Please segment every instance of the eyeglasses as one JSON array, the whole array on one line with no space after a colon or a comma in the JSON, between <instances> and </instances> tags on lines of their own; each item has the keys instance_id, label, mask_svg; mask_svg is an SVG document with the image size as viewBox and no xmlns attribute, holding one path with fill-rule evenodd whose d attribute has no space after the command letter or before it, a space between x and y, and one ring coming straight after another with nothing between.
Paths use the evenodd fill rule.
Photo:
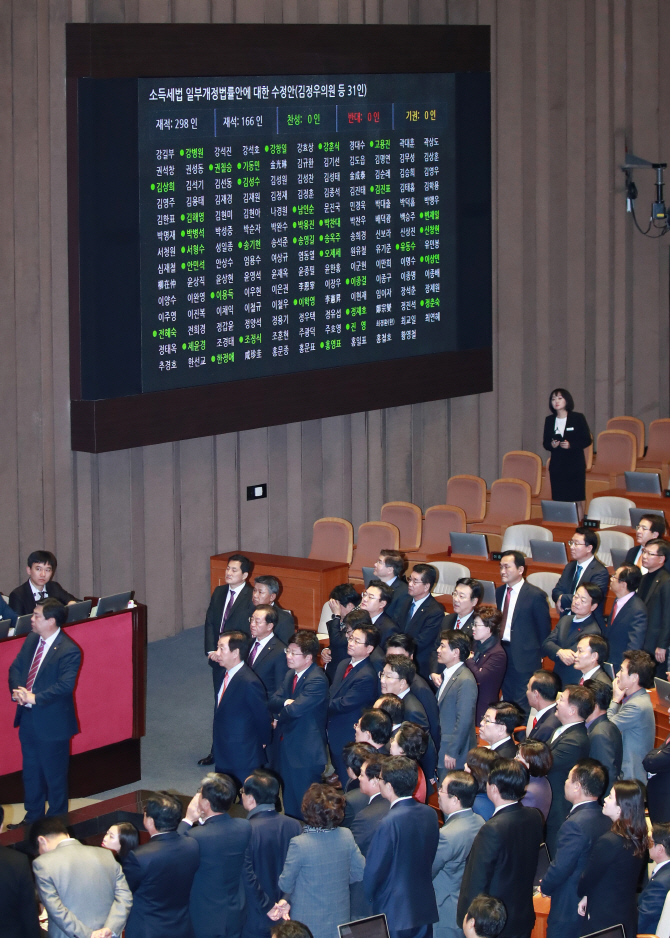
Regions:
<instances>
[{"instance_id":1,"label":"eyeglasses","mask_svg":"<svg viewBox=\"0 0 670 938\"><path fill-rule=\"evenodd\" d=\"M480 726L484 724L494 723L496 722L495 718L493 719L488 718L490 717L484 716L480 722Z\"/></svg>"},{"instance_id":2,"label":"eyeglasses","mask_svg":"<svg viewBox=\"0 0 670 938\"><path fill-rule=\"evenodd\" d=\"M659 552L657 551L651 552L648 548L644 547L642 550L642 553L645 554L650 557L654 557L659 556Z\"/></svg>"},{"instance_id":3,"label":"eyeglasses","mask_svg":"<svg viewBox=\"0 0 670 938\"><path fill-rule=\"evenodd\" d=\"M283 653L287 656L302 657L304 657L303 653L299 651L300 652L295 652L289 649L290 648L285 648Z\"/></svg>"},{"instance_id":4,"label":"eyeglasses","mask_svg":"<svg viewBox=\"0 0 670 938\"><path fill-rule=\"evenodd\" d=\"M367 644L366 640L357 640L349 637L348 642L351 643L359 645L367 645Z\"/></svg>"},{"instance_id":5,"label":"eyeglasses","mask_svg":"<svg viewBox=\"0 0 670 938\"><path fill-rule=\"evenodd\" d=\"M567 542L569 547L579 546L581 547L586 545L585 541L576 541L572 539Z\"/></svg>"},{"instance_id":6,"label":"eyeglasses","mask_svg":"<svg viewBox=\"0 0 670 938\"><path fill-rule=\"evenodd\" d=\"M651 526L646 526L640 523L636 526L636 530L651 531Z\"/></svg>"}]
</instances>

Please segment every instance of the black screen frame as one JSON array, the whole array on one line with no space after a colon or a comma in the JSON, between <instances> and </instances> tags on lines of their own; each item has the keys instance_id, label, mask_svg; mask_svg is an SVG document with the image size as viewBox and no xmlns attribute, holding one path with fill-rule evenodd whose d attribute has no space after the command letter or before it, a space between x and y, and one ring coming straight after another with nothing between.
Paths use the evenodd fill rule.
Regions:
<instances>
[{"instance_id":1,"label":"black screen frame","mask_svg":"<svg viewBox=\"0 0 670 938\"><path fill-rule=\"evenodd\" d=\"M481 347L423 356L163 391L116 396L123 382L125 360L120 343L108 338L105 346L119 364L118 383L97 380L93 355L82 355L82 347L90 349L91 323L81 316L82 239L91 236L82 223L80 144L78 137L81 78L137 79L141 77L260 74L310 74L477 72L490 81L490 31L488 26L374 26L142 24L68 24L66 28L67 88L71 426L72 450L97 453L394 406L492 391L491 328L480 330ZM483 198L470 208L472 223L490 227L490 182L482 176L482 168L490 165L490 135L488 145L462 157L457 170L463 180L476 177ZM478 270L459 265L458 290L477 293L480 303L492 305L490 236L483 249ZM132 246L132 225L120 235L119 256L128 258ZM119 286L119 296L133 285L125 283ZM132 177L132 167L126 166L126 181Z\"/></svg>"}]
</instances>

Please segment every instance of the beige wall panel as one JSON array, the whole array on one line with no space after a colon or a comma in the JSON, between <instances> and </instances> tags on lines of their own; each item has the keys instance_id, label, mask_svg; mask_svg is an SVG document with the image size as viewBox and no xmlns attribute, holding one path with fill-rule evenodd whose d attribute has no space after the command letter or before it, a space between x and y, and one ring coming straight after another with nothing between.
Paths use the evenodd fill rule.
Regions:
<instances>
[{"instance_id":1,"label":"beige wall panel","mask_svg":"<svg viewBox=\"0 0 670 938\"><path fill-rule=\"evenodd\" d=\"M448 474L447 401L432 401L422 404L420 410L420 419L415 419L415 425L420 424L421 446L417 447L417 435L414 436L415 448L420 460L420 473L415 462L414 481L414 494L412 500L421 507L424 512L429 506L446 503L446 485Z\"/></svg>"},{"instance_id":2,"label":"beige wall panel","mask_svg":"<svg viewBox=\"0 0 670 938\"><path fill-rule=\"evenodd\" d=\"M317 23L318 19L319 9L318 0L297 0L298 23Z\"/></svg>"},{"instance_id":3,"label":"beige wall panel","mask_svg":"<svg viewBox=\"0 0 670 938\"><path fill-rule=\"evenodd\" d=\"M386 24L407 24L409 21L409 9L410 5L407 0L382 0L383 4L383 22Z\"/></svg>"},{"instance_id":4,"label":"beige wall panel","mask_svg":"<svg viewBox=\"0 0 670 938\"><path fill-rule=\"evenodd\" d=\"M470 395L452 399L449 403L449 438L450 456L448 476L466 473L480 476L479 441L479 414L478 395ZM499 465L496 463L494 479L499 472ZM446 501L446 483L442 502Z\"/></svg>"},{"instance_id":5,"label":"beige wall panel","mask_svg":"<svg viewBox=\"0 0 670 938\"><path fill-rule=\"evenodd\" d=\"M234 22L234 8L235 0L212 0L212 23L223 23Z\"/></svg>"},{"instance_id":6,"label":"beige wall panel","mask_svg":"<svg viewBox=\"0 0 670 938\"><path fill-rule=\"evenodd\" d=\"M420 25L447 24L447 4L446 0L418 0L418 21Z\"/></svg>"},{"instance_id":7,"label":"beige wall panel","mask_svg":"<svg viewBox=\"0 0 670 938\"><path fill-rule=\"evenodd\" d=\"M302 526L303 530L301 550L299 556L305 556L309 553L312 537L314 521L324 516L322 430L320 419L302 422Z\"/></svg>"},{"instance_id":8,"label":"beige wall panel","mask_svg":"<svg viewBox=\"0 0 670 938\"><path fill-rule=\"evenodd\" d=\"M96 23L121 23L125 22L125 5L124 0L91 0L90 9L90 21Z\"/></svg>"},{"instance_id":9,"label":"beige wall panel","mask_svg":"<svg viewBox=\"0 0 670 938\"><path fill-rule=\"evenodd\" d=\"M365 24L372 24L382 22L381 11L383 0L364 0L365 4Z\"/></svg>"},{"instance_id":10,"label":"beige wall panel","mask_svg":"<svg viewBox=\"0 0 670 938\"><path fill-rule=\"evenodd\" d=\"M288 556L303 556L303 513L302 490L302 423L293 423L286 426L287 436L287 526ZM312 544L310 535L309 544Z\"/></svg>"},{"instance_id":11,"label":"beige wall panel","mask_svg":"<svg viewBox=\"0 0 670 938\"><path fill-rule=\"evenodd\" d=\"M150 23L165 23L170 21L171 11L170 0L138 0L138 18L139 22Z\"/></svg>"},{"instance_id":12,"label":"beige wall panel","mask_svg":"<svg viewBox=\"0 0 670 938\"><path fill-rule=\"evenodd\" d=\"M365 12L365 4L364 0L347 0L347 22L350 24L360 24L364 22Z\"/></svg>"},{"instance_id":13,"label":"beige wall panel","mask_svg":"<svg viewBox=\"0 0 670 938\"><path fill-rule=\"evenodd\" d=\"M92 595L94 591L93 548L93 495L92 482L94 456L86 453L75 453L74 460L73 487L76 493L75 510L75 531L76 561L73 579L71 581L71 591L79 596ZM22 576L26 558L20 557Z\"/></svg>"},{"instance_id":14,"label":"beige wall panel","mask_svg":"<svg viewBox=\"0 0 670 938\"><path fill-rule=\"evenodd\" d=\"M196 23L206 23L210 22L210 0L173 0L173 22Z\"/></svg>"},{"instance_id":15,"label":"beige wall panel","mask_svg":"<svg viewBox=\"0 0 670 938\"><path fill-rule=\"evenodd\" d=\"M99 519L98 542L100 578L98 586L101 595L108 595L134 588L134 571L132 567L132 508L130 450L99 454L96 458L98 474L98 503Z\"/></svg>"},{"instance_id":16,"label":"beige wall panel","mask_svg":"<svg viewBox=\"0 0 670 938\"><path fill-rule=\"evenodd\" d=\"M319 0L318 7L318 22L322 24L335 23L339 23L339 0Z\"/></svg>"},{"instance_id":17,"label":"beige wall panel","mask_svg":"<svg viewBox=\"0 0 670 938\"><path fill-rule=\"evenodd\" d=\"M376 520L380 519L381 505L388 500L385 483L386 477L384 469L385 465L385 411L371 411L367 413L368 493L368 516L363 520Z\"/></svg>"},{"instance_id":18,"label":"beige wall panel","mask_svg":"<svg viewBox=\"0 0 670 938\"><path fill-rule=\"evenodd\" d=\"M368 455L367 432L367 416L364 412L351 415L351 433L352 475L351 486L352 510L351 519L354 529L354 540L356 539L358 526L368 520Z\"/></svg>"},{"instance_id":19,"label":"beige wall panel","mask_svg":"<svg viewBox=\"0 0 670 938\"><path fill-rule=\"evenodd\" d=\"M351 510L351 452L350 419L347 415L323 419L321 422L322 436L322 466L323 516L350 518Z\"/></svg>"},{"instance_id":20,"label":"beige wall panel","mask_svg":"<svg viewBox=\"0 0 670 938\"><path fill-rule=\"evenodd\" d=\"M447 0L448 18L449 25L476 25L478 21L478 9L477 0Z\"/></svg>"},{"instance_id":21,"label":"beige wall panel","mask_svg":"<svg viewBox=\"0 0 670 938\"><path fill-rule=\"evenodd\" d=\"M385 425L384 445L385 455L385 486L384 501L400 500L412 501L412 407L408 406L389 408L384 411Z\"/></svg>"},{"instance_id":22,"label":"beige wall panel","mask_svg":"<svg viewBox=\"0 0 670 938\"><path fill-rule=\"evenodd\" d=\"M298 0L283 0L282 9L283 7L283 23L298 23Z\"/></svg>"},{"instance_id":23,"label":"beige wall panel","mask_svg":"<svg viewBox=\"0 0 670 938\"><path fill-rule=\"evenodd\" d=\"M239 433L239 468L240 534L240 548L252 551L267 551L269 547L269 498L247 501L246 491L247 486L268 483L268 439L267 428L256 429Z\"/></svg>"},{"instance_id":24,"label":"beige wall panel","mask_svg":"<svg viewBox=\"0 0 670 938\"><path fill-rule=\"evenodd\" d=\"M238 436L235 432L215 437L215 486L216 502L215 506L216 528L215 553L221 552L239 547L238 456Z\"/></svg>"},{"instance_id":25,"label":"beige wall panel","mask_svg":"<svg viewBox=\"0 0 670 938\"><path fill-rule=\"evenodd\" d=\"M214 437L183 441L180 445L180 462L181 572L183 629L203 624L210 596L210 579L208 558L215 552L215 522L214 503L215 497L214 474Z\"/></svg>"},{"instance_id":26,"label":"beige wall panel","mask_svg":"<svg viewBox=\"0 0 670 938\"><path fill-rule=\"evenodd\" d=\"M265 0L235 0L235 22L264 22L265 8Z\"/></svg>"},{"instance_id":27,"label":"beige wall panel","mask_svg":"<svg viewBox=\"0 0 670 938\"><path fill-rule=\"evenodd\" d=\"M173 444L144 447L144 485L146 600L148 607L148 627L150 641L172 635L183 629L181 605L181 572L177 563L178 545L175 536L176 519L174 510L175 488L175 462L173 458Z\"/></svg>"},{"instance_id":28,"label":"beige wall panel","mask_svg":"<svg viewBox=\"0 0 670 938\"><path fill-rule=\"evenodd\" d=\"M135 599L140 602L146 602L146 572L145 568L146 552L144 498L144 452L142 448L130 449L130 522L132 586L135 590Z\"/></svg>"},{"instance_id":29,"label":"beige wall panel","mask_svg":"<svg viewBox=\"0 0 670 938\"><path fill-rule=\"evenodd\" d=\"M288 480L287 457L287 431L285 426L268 427L268 464L269 552L286 555L288 551Z\"/></svg>"}]
</instances>

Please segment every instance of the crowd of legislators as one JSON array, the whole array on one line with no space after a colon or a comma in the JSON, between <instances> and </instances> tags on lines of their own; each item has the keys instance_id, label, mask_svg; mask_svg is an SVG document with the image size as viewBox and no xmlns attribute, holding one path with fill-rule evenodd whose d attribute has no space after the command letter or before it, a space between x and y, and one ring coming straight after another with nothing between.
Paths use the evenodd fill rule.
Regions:
<instances>
[{"instance_id":1,"label":"crowd of legislators","mask_svg":"<svg viewBox=\"0 0 670 938\"><path fill-rule=\"evenodd\" d=\"M551 862L539 888L551 899L548 938L570 938L622 923L627 937L656 931L670 884L670 738L655 748L655 719L649 695L655 677L665 677L670 631L670 547L655 515L641 519L637 545L612 577L596 558L597 534L579 526L569 543L572 556L551 597L561 617L552 631L547 596L525 580L525 557L515 550L503 553L495 606L483 604L483 586L472 578L457 581L450 615L431 595L438 574L430 564L417 563L406 580L402 554L383 550L362 597L348 582L332 590L328 648L322 650L314 632L294 631L290 613L278 607L279 583L271 576L248 581L252 564L240 553L229 557L225 584L213 593L205 625L205 651L212 670L215 700L212 752L199 761L214 767L185 811L175 796L158 792L145 805L144 826L151 840L139 846L136 832L113 825L103 848L85 847L70 838L59 816L29 817L34 879L54 935L110 935L151 936L333 938L344 922L384 913L392 938L501 934L505 938L528 938L534 925L533 890L541 843L546 843ZM58 626L58 600L41 599L35 616ZM37 716L41 697L9 680L20 710L33 700ZM36 910L29 874L20 907L30 919ZM24 674L41 669L37 651L24 665ZM603 612L610 587L616 598L609 618ZM444 824L428 801L435 790ZM546 657L554 661L553 671L541 669Z\"/></svg>"}]
</instances>

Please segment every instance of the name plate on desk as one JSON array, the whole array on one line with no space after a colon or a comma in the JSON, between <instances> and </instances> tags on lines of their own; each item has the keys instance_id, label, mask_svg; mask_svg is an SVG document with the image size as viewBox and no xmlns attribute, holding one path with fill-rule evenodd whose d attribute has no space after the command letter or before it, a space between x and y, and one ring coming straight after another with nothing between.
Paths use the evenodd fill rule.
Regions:
<instances>
[{"instance_id":1,"label":"name plate on desk","mask_svg":"<svg viewBox=\"0 0 670 938\"><path fill-rule=\"evenodd\" d=\"M582 527L596 529L600 528L600 520L593 519L589 519L585 517L582 522Z\"/></svg>"},{"instance_id":2,"label":"name plate on desk","mask_svg":"<svg viewBox=\"0 0 670 938\"><path fill-rule=\"evenodd\" d=\"M664 497L669 498L670 498L670 489L665 489L663 492Z\"/></svg>"},{"instance_id":3,"label":"name plate on desk","mask_svg":"<svg viewBox=\"0 0 670 938\"><path fill-rule=\"evenodd\" d=\"M499 561L501 560L503 555L502 551L493 551L490 555L490 559L493 561Z\"/></svg>"}]
</instances>

